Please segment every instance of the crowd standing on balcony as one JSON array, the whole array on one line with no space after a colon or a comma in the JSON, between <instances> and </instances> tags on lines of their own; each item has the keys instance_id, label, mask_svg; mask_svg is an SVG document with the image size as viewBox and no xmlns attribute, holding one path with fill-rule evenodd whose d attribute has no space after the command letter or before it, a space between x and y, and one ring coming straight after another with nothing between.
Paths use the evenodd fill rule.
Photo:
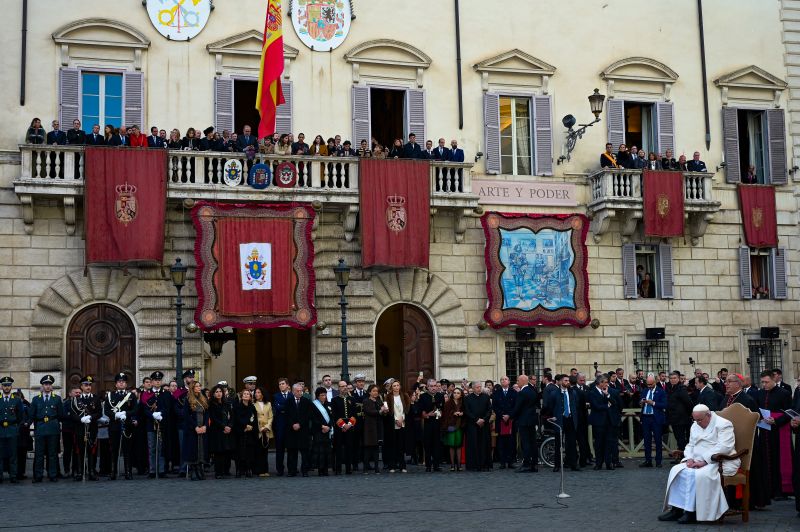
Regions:
<instances>
[{"instance_id":1,"label":"crowd standing on balcony","mask_svg":"<svg viewBox=\"0 0 800 532\"><path fill-rule=\"evenodd\" d=\"M311 145L305 143L305 133L299 133L296 139L293 133L275 133L260 139L252 133L251 126L245 125L240 136L225 129L220 133L211 126L204 129L197 128L189 127L182 138L179 129L172 129L168 136L167 131L153 126L150 130L150 135L144 135L137 125L115 127L107 124L101 134L99 124L92 125L92 132L88 134L82 129L80 119L73 120L72 128L65 132L61 130L59 120L52 120L50 133L45 131L39 118L34 118L25 135L25 142L29 144L113 146L150 148L191 151L241 152L251 159L258 153L265 155L300 156L318 156L432 160L448 162L464 162L464 153L455 139L447 147L445 138L438 139L438 145L434 147L432 140L427 140L423 149L417 142L415 133L410 133L406 144L399 138L395 139L392 148L387 151L384 145L376 139L360 139L357 150L348 139L343 141L341 135L336 135L325 140L322 135L316 135Z\"/></svg>"},{"instance_id":2,"label":"crowd standing on balcony","mask_svg":"<svg viewBox=\"0 0 800 532\"><path fill-rule=\"evenodd\" d=\"M630 151L625 143L619 145L617 153L615 155L612 143L607 143L604 151L600 157L600 168L636 169L663 170L689 172L708 172L706 165L700 158L700 152L695 151L692 160L688 161L683 153L676 161L673 149L667 149L663 157L653 151L646 155L644 150L631 146Z\"/></svg>"}]
</instances>

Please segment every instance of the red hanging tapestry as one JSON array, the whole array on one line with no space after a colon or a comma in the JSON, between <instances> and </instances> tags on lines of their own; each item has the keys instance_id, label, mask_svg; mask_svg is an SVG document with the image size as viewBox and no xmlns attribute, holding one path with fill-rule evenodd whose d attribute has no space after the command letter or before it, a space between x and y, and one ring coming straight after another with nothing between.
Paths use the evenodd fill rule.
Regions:
<instances>
[{"instance_id":1,"label":"red hanging tapestry","mask_svg":"<svg viewBox=\"0 0 800 532\"><path fill-rule=\"evenodd\" d=\"M738 187L741 206L741 211L745 237L748 246L756 248L768 248L777 247L778 243L775 188L770 185L760 185L740 184Z\"/></svg>"},{"instance_id":2,"label":"red hanging tapestry","mask_svg":"<svg viewBox=\"0 0 800 532\"><path fill-rule=\"evenodd\" d=\"M682 172L643 170L644 217L645 236L666 237L682 236L684 232L684 178Z\"/></svg>"}]
</instances>

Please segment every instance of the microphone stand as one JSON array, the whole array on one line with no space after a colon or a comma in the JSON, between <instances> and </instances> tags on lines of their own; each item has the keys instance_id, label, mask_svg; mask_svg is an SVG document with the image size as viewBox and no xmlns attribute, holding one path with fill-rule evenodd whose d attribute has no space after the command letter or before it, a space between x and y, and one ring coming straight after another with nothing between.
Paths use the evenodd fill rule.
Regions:
<instances>
[{"instance_id":1,"label":"microphone stand","mask_svg":"<svg viewBox=\"0 0 800 532\"><path fill-rule=\"evenodd\" d=\"M560 465L561 487L561 491L557 496L558 499L569 498L572 497L565 492L565 481L564 472L565 468L564 459L564 440L563 431L562 427L555 422L550 420L551 419L546 419L547 422L552 424L558 429L560 441Z\"/></svg>"}]
</instances>

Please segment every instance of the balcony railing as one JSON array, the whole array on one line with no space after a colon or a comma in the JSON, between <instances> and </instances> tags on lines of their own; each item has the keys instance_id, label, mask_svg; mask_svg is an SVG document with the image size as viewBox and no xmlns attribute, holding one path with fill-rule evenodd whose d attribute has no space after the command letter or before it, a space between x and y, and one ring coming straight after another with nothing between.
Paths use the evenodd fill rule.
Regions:
<instances>
[{"instance_id":1,"label":"balcony railing","mask_svg":"<svg viewBox=\"0 0 800 532\"><path fill-rule=\"evenodd\" d=\"M242 153L186 151L169 150L167 164L168 198L173 200L200 199L227 201L316 201L343 207L354 224L357 211L360 174L358 158L340 157L257 155L250 161ZM64 196L65 209L74 209L75 197L83 195L84 164L83 147L42 145L20 145L21 161L20 178L14 182L15 190L23 204L23 215L27 227L32 220L33 196ZM459 217L466 215L478 205L478 197L471 192L471 163L430 162L431 209L456 209ZM225 163L232 159L238 159L246 170L256 163L267 164L273 171L272 187L257 190L250 187L245 178L236 186L225 185L223 177ZM284 162L292 163L297 171L296 184L291 188L276 187L276 169ZM64 213L68 220L68 231L75 231L69 220L70 213Z\"/></svg>"},{"instance_id":2,"label":"balcony railing","mask_svg":"<svg viewBox=\"0 0 800 532\"><path fill-rule=\"evenodd\" d=\"M617 215L621 223L621 233L628 238L634 233L638 220L642 220L643 200L642 170L634 170L605 168L589 176L591 199L587 209L593 217L592 230L596 240L608 229L611 218ZM697 244L697 239L703 235L708 223L720 207L720 202L713 200L713 173L684 172L684 208L689 217L690 228L693 244Z\"/></svg>"}]
</instances>

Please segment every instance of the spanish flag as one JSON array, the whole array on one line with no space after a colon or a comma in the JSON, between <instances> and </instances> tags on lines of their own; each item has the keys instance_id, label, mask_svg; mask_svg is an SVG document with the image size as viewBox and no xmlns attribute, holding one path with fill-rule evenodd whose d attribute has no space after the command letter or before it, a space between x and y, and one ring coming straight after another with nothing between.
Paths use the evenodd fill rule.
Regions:
<instances>
[{"instance_id":1,"label":"spanish flag","mask_svg":"<svg viewBox=\"0 0 800 532\"><path fill-rule=\"evenodd\" d=\"M262 138L275 132L276 112L277 106L285 102L281 87L281 78L284 68L281 4L280 0L268 0L268 4L265 24L256 107L260 114L260 121L257 135Z\"/></svg>"}]
</instances>

